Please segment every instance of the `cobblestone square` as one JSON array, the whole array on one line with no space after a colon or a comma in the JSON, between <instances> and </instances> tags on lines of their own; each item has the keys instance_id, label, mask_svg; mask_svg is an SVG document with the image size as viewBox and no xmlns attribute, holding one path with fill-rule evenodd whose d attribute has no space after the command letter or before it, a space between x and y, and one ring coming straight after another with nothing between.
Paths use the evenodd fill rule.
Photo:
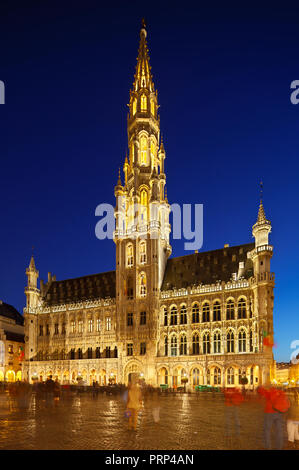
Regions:
<instances>
[{"instance_id":1,"label":"cobblestone square","mask_svg":"<svg viewBox=\"0 0 299 470\"><path fill-rule=\"evenodd\" d=\"M137 432L128 430L128 421L125 415L125 403L123 395L119 393L113 395L101 393L95 396L87 391L63 393L59 402L48 404L43 400L38 400L34 393L26 400L16 400L5 394L0 394L0 449L5 450L148 450L218 450L235 449L254 450L263 448L263 402L252 396L238 407L241 427L241 435L239 440L234 436L230 439L226 435L224 399L222 393L194 393L162 394L160 398L160 421L156 425L153 418L153 404L150 396L144 396L144 406L139 415Z\"/></svg>"}]
</instances>

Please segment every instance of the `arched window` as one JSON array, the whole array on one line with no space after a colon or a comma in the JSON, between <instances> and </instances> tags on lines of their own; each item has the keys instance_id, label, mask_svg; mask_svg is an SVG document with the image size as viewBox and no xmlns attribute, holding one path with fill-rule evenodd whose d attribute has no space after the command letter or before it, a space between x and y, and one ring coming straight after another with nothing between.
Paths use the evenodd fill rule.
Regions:
<instances>
[{"instance_id":1,"label":"arched window","mask_svg":"<svg viewBox=\"0 0 299 470\"><path fill-rule=\"evenodd\" d=\"M145 297L147 293L146 282L146 275L145 273L141 273L139 276L139 281L140 295L141 297Z\"/></svg>"},{"instance_id":2,"label":"arched window","mask_svg":"<svg viewBox=\"0 0 299 470\"><path fill-rule=\"evenodd\" d=\"M246 334L245 330L241 330L239 333L238 338L239 352L246 352Z\"/></svg>"},{"instance_id":3,"label":"arched window","mask_svg":"<svg viewBox=\"0 0 299 470\"><path fill-rule=\"evenodd\" d=\"M240 298L238 302L238 319L246 318L246 299L244 298Z\"/></svg>"},{"instance_id":4,"label":"arched window","mask_svg":"<svg viewBox=\"0 0 299 470\"><path fill-rule=\"evenodd\" d=\"M147 138L144 136L142 136L140 140L140 164L143 165L147 165Z\"/></svg>"},{"instance_id":5,"label":"arched window","mask_svg":"<svg viewBox=\"0 0 299 470\"><path fill-rule=\"evenodd\" d=\"M146 262L146 243L145 241L141 241L139 247L140 264L145 264Z\"/></svg>"},{"instance_id":6,"label":"arched window","mask_svg":"<svg viewBox=\"0 0 299 470\"><path fill-rule=\"evenodd\" d=\"M234 379L234 369L231 367L227 369L227 385L234 385L235 380Z\"/></svg>"},{"instance_id":7,"label":"arched window","mask_svg":"<svg viewBox=\"0 0 299 470\"><path fill-rule=\"evenodd\" d=\"M210 354L210 337L209 333L205 333L203 336L203 354Z\"/></svg>"},{"instance_id":8,"label":"arched window","mask_svg":"<svg viewBox=\"0 0 299 470\"><path fill-rule=\"evenodd\" d=\"M226 307L226 319L229 320L234 320L234 301L231 299L230 298L227 302Z\"/></svg>"},{"instance_id":9,"label":"arched window","mask_svg":"<svg viewBox=\"0 0 299 470\"><path fill-rule=\"evenodd\" d=\"M147 98L145 94L142 94L141 97L141 111L143 112L147 110Z\"/></svg>"},{"instance_id":10,"label":"arched window","mask_svg":"<svg viewBox=\"0 0 299 470\"><path fill-rule=\"evenodd\" d=\"M221 310L220 303L217 301L216 301L213 306L213 321L221 321Z\"/></svg>"},{"instance_id":11,"label":"arched window","mask_svg":"<svg viewBox=\"0 0 299 470\"><path fill-rule=\"evenodd\" d=\"M199 354L199 335L196 333L194 333L192 337L192 354L197 355Z\"/></svg>"},{"instance_id":12,"label":"arched window","mask_svg":"<svg viewBox=\"0 0 299 470\"><path fill-rule=\"evenodd\" d=\"M187 339L186 335L182 335L180 339L180 355L187 355Z\"/></svg>"},{"instance_id":13,"label":"arched window","mask_svg":"<svg viewBox=\"0 0 299 470\"><path fill-rule=\"evenodd\" d=\"M133 245L132 244L128 244L126 248L126 253L127 267L132 267L134 263L133 249Z\"/></svg>"},{"instance_id":14,"label":"arched window","mask_svg":"<svg viewBox=\"0 0 299 470\"><path fill-rule=\"evenodd\" d=\"M170 321L170 325L177 325L177 310L176 306L174 306L171 308Z\"/></svg>"},{"instance_id":15,"label":"arched window","mask_svg":"<svg viewBox=\"0 0 299 470\"><path fill-rule=\"evenodd\" d=\"M210 377L211 373L210 375L210 369L208 369L207 372L207 385L210 385Z\"/></svg>"},{"instance_id":16,"label":"arched window","mask_svg":"<svg viewBox=\"0 0 299 470\"><path fill-rule=\"evenodd\" d=\"M214 353L216 354L221 352L221 336L219 332L215 333L214 336L213 340L214 346Z\"/></svg>"},{"instance_id":17,"label":"arched window","mask_svg":"<svg viewBox=\"0 0 299 470\"><path fill-rule=\"evenodd\" d=\"M177 337L173 335L171 338L171 356L177 356Z\"/></svg>"},{"instance_id":18,"label":"arched window","mask_svg":"<svg viewBox=\"0 0 299 470\"><path fill-rule=\"evenodd\" d=\"M202 321L205 322L209 322L210 320L210 309L209 302L208 304L207 302L203 304L202 311L203 318Z\"/></svg>"},{"instance_id":19,"label":"arched window","mask_svg":"<svg viewBox=\"0 0 299 470\"><path fill-rule=\"evenodd\" d=\"M234 335L233 331L229 330L227 334L227 353L233 353L234 351Z\"/></svg>"},{"instance_id":20,"label":"arched window","mask_svg":"<svg viewBox=\"0 0 299 470\"><path fill-rule=\"evenodd\" d=\"M180 311L180 324L187 324L187 312L186 305L182 305Z\"/></svg>"},{"instance_id":21,"label":"arched window","mask_svg":"<svg viewBox=\"0 0 299 470\"><path fill-rule=\"evenodd\" d=\"M195 303L192 308L192 323L199 323L199 305L196 303Z\"/></svg>"},{"instance_id":22,"label":"arched window","mask_svg":"<svg viewBox=\"0 0 299 470\"><path fill-rule=\"evenodd\" d=\"M221 383L221 372L220 368L216 367L215 366L214 373L214 385L220 385Z\"/></svg>"}]
</instances>

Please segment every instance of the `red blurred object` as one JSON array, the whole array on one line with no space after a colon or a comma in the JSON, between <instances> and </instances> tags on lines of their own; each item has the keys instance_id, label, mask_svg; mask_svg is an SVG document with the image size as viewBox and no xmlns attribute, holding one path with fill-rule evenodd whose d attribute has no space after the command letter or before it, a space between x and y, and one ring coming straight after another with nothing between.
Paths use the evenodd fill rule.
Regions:
<instances>
[{"instance_id":1,"label":"red blurred object","mask_svg":"<svg viewBox=\"0 0 299 470\"><path fill-rule=\"evenodd\" d=\"M228 406L237 406L241 404L244 400L244 398L240 390L236 388L229 388L224 390L225 401L225 405Z\"/></svg>"}]
</instances>

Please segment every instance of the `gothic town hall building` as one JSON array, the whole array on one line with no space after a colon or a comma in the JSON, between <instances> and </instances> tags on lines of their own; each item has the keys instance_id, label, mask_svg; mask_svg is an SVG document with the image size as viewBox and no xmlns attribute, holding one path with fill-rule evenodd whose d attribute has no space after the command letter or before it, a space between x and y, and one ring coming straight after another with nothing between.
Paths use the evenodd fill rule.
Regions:
<instances>
[{"instance_id":1,"label":"gothic town hall building","mask_svg":"<svg viewBox=\"0 0 299 470\"><path fill-rule=\"evenodd\" d=\"M59 281L49 272L47 282L38 284L39 273L32 257L27 271L28 284L25 290L27 304L24 310L25 324L25 358L23 375L26 380L45 380L50 373L61 382L72 383L97 381L100 385L112 383L128 383L132 373L137 374L153 386L167 385L171 387L186 383L190 391L197 385L236 386L247 381L246 387L253 388L265 383L271 378L273 361L272 348L263 341L265 334L273 341L273 302L274 274L269 271L273 248L268 241L271 225L267 219L261 201L256 222L251 229L255 242L210 251L169 258L171 251L169 236L171 229L169 222L170 206L166 197L165 151L160 135L157 94L153 83L146 39L147 34L144 23L141 29L136 71L130 97L127 126L129 151L124 164L124 185L119 177L115 190L115 225L116 267L114 271ZM140 209L136 216L134 208L137 203Z\"/></svg>"}]
</instances>

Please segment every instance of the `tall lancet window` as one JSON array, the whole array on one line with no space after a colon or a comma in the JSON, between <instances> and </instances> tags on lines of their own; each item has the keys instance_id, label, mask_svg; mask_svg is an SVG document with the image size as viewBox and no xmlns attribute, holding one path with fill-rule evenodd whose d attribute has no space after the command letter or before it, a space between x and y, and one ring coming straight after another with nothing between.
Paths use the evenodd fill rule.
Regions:
<instances>
[{"instance_id":1,"label":"tall lancet window","mask_svg":"<svg viewBox=\"0 0 299 470\"><path fill-rule=\"evenodd\" d=\"M146 243L145 241L141 241L139 247L140 263L141 264L145 264L146 262Z\"/></svg>"},{"instance_id":2,"label":"tall lancet window","mask_svg":"<svg viewBox=\"0 0 299 470\"><path fill-rule=\"evenodd\" d=\"M145 297L147 292L146 283L146 275L145 273L141 273L139 276L139 287L140 295L141 297Z\"/></svg>"},{"instance_id":3,"label":"tall lancet window","mask_svg":"<svg viewBox=\"0 0 299 470\"><path fill-rule=\"evenodd\" d=\"M144 136L142 136L140 140L140 164L143 165L147 165L147 138Z\"/></svg>"},{"instance_id":4,"label":"tall lancet window","mask_svg":"<svg viewBox=\"0 0 299 470\"><path fill-rule=\"evenodd\" d=\"M147 98L145 94L142 94L141 97L141 111L143 112L147 110Z\"/></svg>"},{"instance_id":5,"label":"tall lancet window","mask_svg":"<svg viewBox=\"0 0 299 470\"><path fill-rule=\"evenodd\" d=\"M141 220L141 224L146 223L147 221L147 213L148 199L148 195L146 190L144 188L141 192L140 200L141 204L140 212Z\"/></svg>"},{"instance_id":6,"label":"tall lancet window","mask_svg":"<svg viewBox=\"0 0 299 470\"><path fill-rule=\"evenodd\" d=\"M127 245L126 252L127 267L132 267L133 265L133 246L134 245L131 244Z\"/></svg>"},{"instance_id":7,"label":"tall lancet window","mask_svg":"<svg viewBox=\"0 0 299 470\"><path fill-rule=\"evenodd\" d=\"M152 140L151 139L150 147L151 153L151 157L152 167L156 166L156 146L154 141Z\"/></svg>"},{"instance_id":8,"label":"tall lancet window","mask_svg":"<svg viewBox=\"0 0 299 470\"><path fill-rule=\"evenodd\" d=\"M155 105L154 100L151 100L151 113L155 118Z\"/></svg>"},{"instance_id":9,"label":"tall lancet window","mask_svg":"<svg viewBox=\"0 0 299 470\"><path fill-rule=\"evenodd\" d=\"M136 113L137 109L137 99L135 98L133 100L132 111L133 117Z\"/></svg>"}]
</instances>

